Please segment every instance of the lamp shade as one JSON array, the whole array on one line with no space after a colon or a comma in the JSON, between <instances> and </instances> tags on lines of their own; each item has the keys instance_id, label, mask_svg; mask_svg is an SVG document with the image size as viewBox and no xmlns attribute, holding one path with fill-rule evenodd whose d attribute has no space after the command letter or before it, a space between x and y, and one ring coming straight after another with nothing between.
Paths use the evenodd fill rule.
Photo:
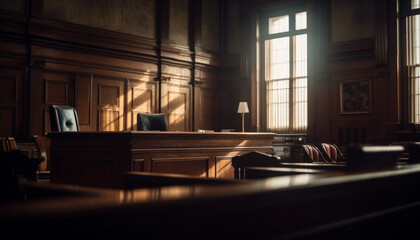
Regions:
<instances>
[{"instance_id":1,"label":"lamp shade","mask_svg":"<svg viewBox=\"0 0 420 240\"><path fill-rule=\"evenodd\" d=\"M237 112L240 113L249 113L249 111L248 107L247 102L240 102L238 108Z\"/></svg>"}]
</instances>

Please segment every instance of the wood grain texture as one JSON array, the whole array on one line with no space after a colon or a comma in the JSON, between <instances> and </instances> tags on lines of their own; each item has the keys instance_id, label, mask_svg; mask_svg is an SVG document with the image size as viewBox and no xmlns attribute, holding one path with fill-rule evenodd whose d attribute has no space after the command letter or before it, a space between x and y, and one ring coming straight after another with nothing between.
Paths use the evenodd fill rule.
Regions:
<instances>
[{"instance_id":1,"label":"wood grain texture","mask_svg":"<svg viewBox=\"0 0 420 240\"><path fill-rule=\"evenodd\" d=\"M160 173L175 173L193 176L218 178L219 177L230 177L233 171L230 166L231 157L253 151L259 151L269 153L273 152L272 142L274 133L231 133L217 132L209 133L187 132L151 132L147 131L113 132L53 132L49 134L51 138L51 177L52 182L116 188L121 187L123 172L128 171L140 171Z\"/></svg>"}]
</instances>

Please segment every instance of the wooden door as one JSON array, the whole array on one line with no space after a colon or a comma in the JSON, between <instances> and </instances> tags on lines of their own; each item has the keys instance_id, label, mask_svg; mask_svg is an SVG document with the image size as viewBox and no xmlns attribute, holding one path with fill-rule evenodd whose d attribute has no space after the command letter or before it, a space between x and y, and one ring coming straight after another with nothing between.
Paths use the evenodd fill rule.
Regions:
<instances>
[{"instance_id":1,"label":"wooden door","mask_svg":"<svg viewBox=\"0 0 420 240\"><path fill-rule=\"evenodd\" d=\"M97 131L120 131L124 130L124 80L119 80L94 78L94 104L93 108L96 116L96 123Z\"/></svg>"}]
</instances>

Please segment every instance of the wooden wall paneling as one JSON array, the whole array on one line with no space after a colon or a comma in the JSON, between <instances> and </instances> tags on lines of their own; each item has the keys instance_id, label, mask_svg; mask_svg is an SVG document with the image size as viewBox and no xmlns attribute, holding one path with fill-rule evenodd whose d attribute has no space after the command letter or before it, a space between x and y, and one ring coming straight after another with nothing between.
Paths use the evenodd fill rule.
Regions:
<instances>
[{"instance_id":1,"label":"wooden wall paneling","mask_svg":"<svg viewBox=\"0 0 420 240\"><path fill-rule=\"evenodd\" d=\"M50 126L49 111L48 107L53 104L58 105L64 105L75 106L75 94L76 74L65 72L58 72L44 71L43 76L43 85L44 89L43 92L44 93L42 109L41 108L43 119L42 118L43 127L42 132L44 133L50 131Z\"/></svg>"},{"instance_id":2,"label":"wooden wall paneling","mask_svg":"<svg viewBox=\"0 0 420 240\"><path fill-rule=\"evenodd\" d=\"M100 49L100 50L91 47L81 48L81 46L76 44L67 45L60 42L54 42L53 46L50 42L42 42L43 45L37 45L33 46L33 54L36 50L36 57L47 66L58 71L65 71L99 75L120 78L130 78L128 75L141 73L147 75L152 75L157 73L157 61L155 58L151 59L147 56L141 55L127 57L121 52L111 52ZM124 76L121 76L123 72Z\"/></svg>"},{"instance_id":3,"label":"wooden wall paneling","mask_svg":"<svg viewBox=\"0 0 420 240\"><path fill-rule=\"evenodd\" d=\"M196 115L199 118L194 122L196 123L195 127L196 129L213 130L218 131L220 130L218 113L219 99L217 95L217 89L213 88L201 87L202 86L194 88L196 89L196 102L195 100Z\"/></svg>"},{"instance_id":4,"label":"wooden wall paneling","mask_svg":"<svg viewBox=\"0 0 420 240\"><path fill-rule=\"evenodd\" d=\"M176 173L215 178L218 172L222 176L223 169L229 165L230 158L239 155L254 151L258 151L266 153L273 154L272 142L274 133L233 133L211 132L204 133L192 132L181 132L165 131L161 132L133 131L117 131L113 132L74 132L60 133L56 132L50 133L51 145L51 178L52 182L79 183L107 187L121 186L123 172L136 170L148 172ZM96 179L89 180L89 171L96 172L90 176ZM220 166L215 166L215 159L219 160ZM102 184L100 180L107 177L112 179L104 179ZM87 161L86 166L83 161Z\"/></svg>"},{"instance_id":5,"label":"wooden wall paneling","mask_svg":"<svg viewBox=\"0 0 420 240\"><path fill-rule=\"evenodd\" d=\"M192 40L191 44L193 44L193 48L195 53L200 46L201 48L202 36L202 26L201 22L202 16L201 12L202 6L202 1L190 1L189 5L191 9L190 12L190 16L192 20L191 22L190 20L190 33L192 36L191 40Z\"/></svg>"},{"instance_id":6,"label":"wooden wall paneling","mask_svg":"<svg viewBox=\"0 0 420 240\"><path fill-rule=\"evenodd\" d=\"M219 52L221 48L220 35L221 34L220 29L221 24L220 19L220 0L202 0L201 19L201 29L202 27L201 35L202 33L201 40L201 45L203 49L214 52Z\"/></svg>"},{"instance_id":7,"label":"wooden wall paneling","mask_svg":"<svg viewBox=\"0 0 420 240\"><path fill-rule=\"evenodd\" d=\"M236 110L237 110L237 105L235 110L234 109L233 104L234 106L234 100L232 100L233 98L232 93L233 92L228 89L233 89L235 88L221 89L220 90L221 86L218 91L219 101L218 112L219 110L219 125L220 129L235 129L235 125L232 117L234 113L232 113ZM239 130L239 124L238 126L237 130L238 128Z\"/></svg>"},{"instance_id":8,"label":"wooden wall paneling","mask_svg":"<svg viewBox=\"0 0 420 240\"><path fill-rule=\"evenodd\" d=\"M128 59L123 56L119 58L113 55L109 56L96 54L93 52L86 52L86 49L77 49L82 52L77 52L68 51L67 48L55 48L49 46L37 45L36 57L40 59L46 59L39 61L43 64L38 71L41 75L44 67L55 71L64 72L72 72L77 76L76 87L76 99L69 102L74 102L79 113L81 131L118 130L131 129L133 121L127 119L132 116L125 115L128 101L128 80L153 81L157 73L157 66L155 62L144 59ZM97 104L99 101L103 102L99 108ZM100 90L105 94L99 95ZM112 86L117 86L113 91ZM32 90L35 94L38 90ZM38 78L34 77L34 81ZM95 78L99 76L98 80Z\"/></svg>"},{"instance_id":9,"label":"wooden wall paneling","mask_svg":"<svg viewBox=\"0 0 420 240\"><path fill-rule=\"evenodd\" d=\"M207 70L203 68L195 69L195 76L194 89L195 93L194 100L194 130L196 131L200 129L207 130L213 130L217 131L220 130L219 117L220 112L219 111L220 102L217 88L218 84L218 80L223 76L214 70Z\"/></svg>"},{"instance_id":10,"label":"wooden wall paneling","mask_svg":"<svg viewBox=\"0 0 420 240\"><path fill-rule=\"evenodd\" d=\"M193 53L190 49L190 42L192 37L190 35L190 26L189 22L190 18L190 5L188 0L175 0L167 1L159 3L161 15L160 17L161 25L160 29L161 35L160 56L166 60L170 60L169 59L178 61L191 62L193 61Z\"/></svg>"},{"instance_id":11,"label":"wooden wall paneling","mask_svg":"<svg viewBox=\"0 0 420 240\"><path fill-rule=\"evenodd\" d=\"M170 0L169 3L169 41L172 42L179 43L183 45L188 45L189 41L189 0Z\"/></svg>"},{"instance_id":12,"label":"wooden wall paneling","mask_svg":"<svg viewBox=\"0 0 420 240\"><path fill-rule=\"evenodd\" d=\"M365 144L371 142L371 138L375 135L374 121L370 120L360 119L354 119L350 120L345 120L334 123L333 132L333 136L332 141L341 147L345 147L351 144Z\"/></svg>"},{"instance_id":13,"label":"wooden wall paneling","mask_svg":"<svg viewBox=\"0 0 420 240\"><path fill-rule=\"evenodd\" d=\"M214 177L209 168L211 159L210 156L200 156L188 157L182 156L184 157L161 157L163 158L156 157L152 158L152 173L169 173L184 174L193 176L208 177Z\"/></svg>"},{"instance_id":14,"label":"wooden wall paneling","mask_svg":"<svg viewBox=\"0 0 420 240\"><path fill-rule=\"evenodd\" d=\"M261 93L261 85L260 80L261 78L260 65L257 61L259 58L259 49L261 48L257 38L258 34L257 26L259 17L255 11L248 14L242 19L241 24L241 35L241 39L247 32L250 37L249 43L247 46L245 41L242 41L241 52L241 66L246 65L246 68L241 67L240 72L241 76L250 77L251 97L250 101L251 119L251 126L253 130L258 131L262 131L262 114L260 114L262 108L260 95ZM248 23L249 29L242 26L248 26L244 23ZM245 49L248 49L248 56L246 53Z\"/></svg>"},{"instance_id":15,"label":"wooden wall paneling","mask_svg":"<svg viewBox=\"0 0 420 240\"><path fill-rule=\"evenodd\" d=\"M355 1L335 0L331 0L331 25L332 34L331 32L332 41L336 43L341 42L353 41L356 40L370 38L374 37L375 31L375 0Z\"/></svg>"},{"instance_id":16,"label":"wooden wall paneling","mask_svg":"<svg viewBox=\"0 0 420 240\"><path fill-rule=\"evenodd\" d=\"M173 43L163 42L161 46L161 56L166 59L173 59L177 61L190 62L192 62L194 57L193 58L194 55L192 51L190 50L189 46L177 44Z\"/></svg>"},{"instance_id":17,"label":"wooden wall paneling","mask_svg":"<svg viewBox=\"0 0 420 240\"><path fill-rule=\"evenodd\" d=\"M0 130L0 136L6 137L8 136L15 137L19 130L19 121L18 112L21 112L21 108L20 101L21 97L22 77L21 72L2 68L0 68L0 121L1 125Z\"/></svg>"},{"instance_id":18,"label":"wooden wall paneling","mask_svg":"<svg viewBox=\"0 0 420 240\"><path fill-rule=\"evenodd\" d=\"M21 1L7 1L7 4L0 4L0 22L2 23L0 26L0 31L5 31L1 34L8 32L9 33L15 33L21 35L22 38L25 33L26 29L25 25L27 20L26 13L26 9L28 8L25 3L29 1L25 1L19 0Z\"/></svg>"},{"instance_id":19,"label":"wooden wall paneling","mask_svg":"<svg viewBox=\"0 0 420 240\"><path fill-rule=\"evenodd\" d=\"M94 98L93 112L95 113L96 117L95 125L97 131L121 131L125 129L124 122L124 104L125 94L124 81L119 79L109 79L107 78L94 76L93 82L94 86L93 96Z\"/></svg>"},{"instance_id":20,"label":"wooden wall paneling","mask_svg":"<svg viewBox=\"0 0 420 240\"><path fill-rule=\"evenodd\" d=\"M80 129L82 131L91 131L95 130L95 126L93 125L92 118L92 86L93 82L92 79L92 75L86 74L77 74L76 99L76 110L77 110Z\"/></svg>"},{"instance_id":21,"label":"wooden wall paneling","mask_svg":"<svg viewBox=\"0 0 420 240\"><path fill-rule=\"evenodd\" d=\"M376 63L379 65L386 65L388 62L388 36L387 38L388 32L388 26L387 1L375 1L375 51Z\"/></svg>"},{"instance_id":22,"label":"wooden wall paneling","mask_svg":"<svg viewBox=\"0 0 420 240\"><path fill-rule=\"evenodd\" d=\"M192 131L192 87L190 84L191 74L191 70L189 66L176 66L167 64L162 66L161 89L160 102L161 100L161 107L160 112L166 113L168 118L169 130L172 131Z\"/></svg>"},{"instance_id":23,"label":"wooden wall paneling","mask_svg":"<svg viewBox=\"0 0 420 240\"><path fill-rule=\"evenodd\" d=\"M195 62L200 64L216 66L223 66L224 61L222 59L224 49L222 39L224 39L222 28L223 21L222 6L221 1L217 0L205 0L201 1L194 1L193 10L194 8L194 19L195 23L194 30L194 40Z\"/></svg>"},{"instance_id":24,"label":"wooden wall paneling","mask_svg":"<svg viewBox=\"0 0 420 240\"><path fill-rule=\"evenodd\" d=\"M328 70L329 66L328 55L327 55L330 43L330 21L331 17L329 3L330 5L330 0L316 0L308 4L308 29L311 29L308 36L309 41L308 42L308 125L306 134L309 141L314 142L318 141L320 139L318 138L331 140L331 129L327 122L331 122L331 112L335 105L335 101L331 99L332 90L330 84L326 93L323 87L332 82ZM330 115L324 115L321 121L321 126L318 125L318 121L314 120L320 117L317 110L321 109L317 106L326 106L319 103L318 97L320 97L323 104L327 103L329 107L326 111ZM317 131L324 133L320 136Z\"/></svg>"},{"instance_id":25,"label":"wooden wall paneling","mask_svg":"<svg viewBox=\"0 0 420 240\"><path fill-rule=\"evenodd\" d=\"M253 101L257 94L255 90L254 95L251 90L256 86L253 82L251 87L251 80L247 78L241 77L237 68L230 68L224 70L224 75L219 77L221 80L218 87L219 91L220 101L219 110L221 118L220 120L221 124L221 128L234 129L237 131L242 131L242 127L241 114L237 114L238 104L242 101L247 101L250 112L251 113L245 114L245 131L260 131L261 129L257 130L257 126L254 125L253 118L261 115L261 107L256 108L260 100L256 102Z\"/></svg>"},{"instance_id":26,"label":"wooden wall paneling","mask_svg":"<svg viewBox=\"0 0 420 240\"><path fill-rule=\"evenodd\" d=\"M339 108L339 98L336 97L336 93L339 92L339 87L331 87L332 81L327 75L321 75L317 78L315 83L310 84L310 86L314 86L313 88L309 88L308 91L311 96L313 96L311 103L313 107L308 109L311 117L308 122L312 121L311 127L311 133L318 133L311 136L311 142L330 142L331 136L331 129L332 117L334 113L337 113L337 108Z\"/></svg>"},{"instance_id":27,"label":"wooden wall paneling","mask_svg":"<svg viewBox=\"0 0 420 240\"><path fill-rule=\"evenodd\" d=\"M42 52L37 46L31 46L31 58L29 66L29 90L30 94L29 105L29 135L43 135L46 131L50 129L48 124L45 123L45 84L43 76L43 72L45 67L45 61L37 56ZM47 124L48 128L45 128Z\"/></svg>"},{"instance_id":28,"label":"wooden wall paneling","mask_svg":"<svg viewBox=\"0 0 420 240\"><path fill-rule=\"evenodd\" d=\"M215 172L216 178L234 179L234 169L232 166L232 157L234 157L234 155L230 156L216 156L215 159Z\"/></svg>"},{"instance_id":29,"label":"wooden wall paneling","mask_svg":"<svg viewBox=\"0 0 420 240\"><path fill-rule=\"evenodd\" d=\"M357 143L382 144L388 144L392 142L393 136L392 129L390 129L390 124L395 123L395 119L394 110L398 108L398 102L395 96L388 93L393 91L391 88L391 81L387 68L381 67L370 68L370 64L363 68L357 68L350 71L337 71L332 73L332 80L330 84L331 90L331 115L332 139L338 143L342 144ZM359 80L369 80L371 88L369 102L370 100L370 111L363 113L352 113L342 114L340 111L340 84L346 82L356 81ZM340 65L344 66L347 62L350 66L353 61L349 59L341 61ZM367 58L366 61L374 61L374 58ZM322 135L324 131L319 131L318 134ZM328 139L324 135L322 140ZM331 65L334 67L337 65Z\"/></svg>"},{"instance_id":30,"label":"wooden wall paneling","mask_svg":"<svg viewBox=\"0 0 420 240\"><path fill-rule=\"evenodd\" d=\"M166 112L168 117L169 131L189 131L192 129L191 124L191 86L187 85L180 85L166 82L162 84L162 93L161 97L162 107L162 112Z\"/></svg>"},{"instance_id":31,"label":"wooden wall paneling","mask_svg":"<svg viewBox=\"0 0 420 240\"><path fill-rule=\"evenodd\" d=\"M135 157L133 154L133 161L132 159L133 163L132 169L133 171L144 172L149 172L151 171L146 171L145 166L145 162L146 162L144 158L142 157Z\"/></svg>"},{"instance_id":32,"label":"wooden wall paneling","mask_svg":"<svg viewBox=\"0 0 420 240\"><path fill-rule=\"evenodd\" d=\"M130 79L128 81L127 102L127 129L132 130L137 130L137 113L153 113L157 112L158 81L146 81Z\"/></svg>"},{"instance_id":33,"label":"wooden wall paneling","mask_svg":"<svg viewBox=\"0 0 420 240\"><path fill-rule=\"evenodd\" d=\"M388 34L388 39L387 43L389 52L389 57L388 62L389 66L390 96L392 96L398 104L391 111L391 115L395 117L390 124L395 124L389 128L396 130L395 128L398 123L404 122L401 114L402 110L402 98L400 95L400 91L402 90L402 86L400 81L401 77L400 71L404 72L403 68L401 68L400 49L405 49L403 44L399 45L400 38L400 34L403 34L401 30L399 25L400 21L398 17L400 13L398 11L398 7L397 3L400 1L394 0L388 2L387 15L389 20L387 33L396 33L394 34Z\"/></svg>"},{"instance_id":34,"label":"wooden wall paneling","mask_svg":"<svg viewBox=\"0 0 420 240\"><path fill-rule=\"evenodd\" d=\"M241 5L240 0L231 0L223 2L226 4L227 10L225 14L227 15L226 21L228 23L223 25L227 27L226 28L225 34L227 35L226 39L227 51L230 54L239 54L241 51L241 42L240 35L241 37L240 19L241 21L240 13L240 9Z\"/></svg>"},{"instance_id":35,"label":"wooden wall paneling","mask_svg":"<svg viewBox=\"0 0 420 240\"><path fill-rule=\"evenodd\" d=\"M117 49L130 52L156 54L155 49L157 45L156 40L156 1L152 0L132 1L119 1L102 3L94 1L57 2L48 0L43 5L43 16L47 18L37 18L31 19L31 25L38 35L46 36L52 38L96 46L100 46L112 49ZM124 41L120 41L123 37Z\"/></svg>"},{"instance_id":36,"label":"wooden wall paneling","mask_svg":"<svg viewBox=\"0 0 420 240\"><path fill-rule=\"evenodd\" d=\"M28 87L29 85L27 81L28 76L26 56L27 56L27 48L23 43L23 36L9 34L1 31L9 31L2 28L11 24L16 31L20 31L13 21L19 21L21 20L19 16L19 20L13 19L14 20L8 19L6 24L1 24L0 43L0 127L0 136L9 136L19 140L25 139L28 130L28 126L30 121L28 117L29 92Z\"/></svg>"}]
</instances>

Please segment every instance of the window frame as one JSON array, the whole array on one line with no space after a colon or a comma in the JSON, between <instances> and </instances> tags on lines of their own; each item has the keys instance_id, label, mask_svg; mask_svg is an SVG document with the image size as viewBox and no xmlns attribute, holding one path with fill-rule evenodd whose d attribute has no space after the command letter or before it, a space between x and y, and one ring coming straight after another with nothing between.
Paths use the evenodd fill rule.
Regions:
<instances>
[{"instance_id":1,"label":"window frame","mask_svg":"<svg viewBox=\"0 0 420 240\"><path fill-rule=\"evenodd\" d=\"M298 131L294 130L293 121L294 116L293 97L294 99L293 90L293 81L294 77L292 73L295 66L293 56L294 49L293 42L293 37L299 35L306 34L307 40L307 76L306 74L307 82L307 107L309 107L309 51L310 41L309 16L308 7L304 4L298 4L300 5L286 6L263 12L259 15L258 27L259 41L259 65L261 69L259 79L260 77L259 85L260 89L259 98L259 106L261 113L261 128L266 131L268 130L267 95L266 83L265 48L265 41L285 37L289 37L290 54L289 55L290 68L289 83L289 126L287 131L281 131L276 133L281 134L306 134L309 126L309 111L307 108L307 115L306 120L307 122L305 131ZM279 33L269 34L269 19L275 17L282 16L287 14L289 17L289 31ZM306 11L306 28L297 30L296 31L295 14Z\"/></svg>"},{"instance_id":2,"label":"window frame","mask_svg":"<svg viewBox=\"0 0 420 240\"><path fill-rule=\"evenodd\" d=\"M420 15L420 8L411 10L411 0L400 0L399 6L400 10L400 39L400 45L401 73L401 112L402 116L401 117L402 123L414 124L414 119L412 115L412 104L410 91L411 91L409 75L409 70L407 58L407 28L406 30L408 16ZM420 125L418 123L415 125Z\"/></svg>"}]
</instances>

